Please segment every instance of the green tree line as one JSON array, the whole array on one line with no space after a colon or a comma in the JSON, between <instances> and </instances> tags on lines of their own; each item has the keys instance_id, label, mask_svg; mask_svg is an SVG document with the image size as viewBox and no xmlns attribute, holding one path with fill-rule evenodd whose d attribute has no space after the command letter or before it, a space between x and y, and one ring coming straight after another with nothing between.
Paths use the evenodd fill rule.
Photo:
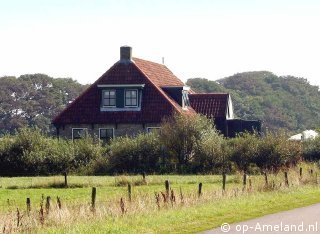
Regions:
<instances>
[{"instance_id":1,"label":"green tree line","mask_svg":"<svg viewBox=\"0 0 320 234\"><path fill-rule=\"evenodd\" d=\"M23 75L19 77L8 76L0 78L0 136L6 133L13 133L18 129L25 127L37 127L46 133L50 133L52 129L51 122L53 117L63 109L68 104L76 98L87 86L79 84L78 82L69 78L53 78L43 74L34 74L32 75Z\"/></svg>"},{"instance_id":2,"label":"green tree line","mask_svg":"<svg viewBox=\"0 0 320 234\"><path fill-rule=\"evenodd\" d=\"M306 142L289 141L287 135L283 132L268 132L262 136L255 134L243 134L231 139L226 139L215 129L210 120L200 115L188 116L178 115L163 120L160 132L142 133L134 137L125 136L116 138L105 144L94 138L86 138L75 141L48 137L38 129L26 128L20 130L14 135L5 135L0 141L0 176L32 175L44 175L68 173L87 174L98 174L145 173L226 173L238 170L246 173L269 172L274 172L291 167L303 160L317 162L320 158L320 137Z\"/></svg>"}]
</instances>

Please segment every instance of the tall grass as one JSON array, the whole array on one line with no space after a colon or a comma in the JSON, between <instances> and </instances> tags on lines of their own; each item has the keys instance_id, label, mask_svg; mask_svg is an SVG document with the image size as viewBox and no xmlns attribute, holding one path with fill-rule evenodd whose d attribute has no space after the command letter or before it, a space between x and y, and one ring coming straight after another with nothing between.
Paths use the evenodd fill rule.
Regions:
<instances>
[{"instance_id":1,"label":"tall grass","mask_svg":"<svg viewBox=\"0 0 320 234\"><path fill-rule=\"evenodd\" d=\"M32 209L29 216L25 208L14 209L7 212L0 212L0 227L5 233L22 232L32 232L44 230L54 227L67 228L80 223L98 222L104 220L107 222L124 219L129 220L134 220L138 216L156 216L158 212L171 210L178 212L182 209L199 206L207 204L226 202L240 198L249 201L262 194L271 192L276 194L293 190L299 188L314 186L318 186L318 168L313 165L307 164L302 164L303 174L300 178L300 167L294 167L289 170L289 188L285 185L283 172L270 175L269 178L270 183L266 185L263 176L250 176L251 186L248 183L245 188L242 184L242 173L231 177L224 192L221 188L221 180L220 176L202 176L197 177L187 176L171 176L172 181L169 194L166 194L164 183L165 176L152 178L147 177L147 181L156 185L145 185L133 186L131 203L126 193L126 188L122 188L122 192L112 197L102 197L97 188L98 199L95 205L95 212L92 211L91 202L89 192L86 200L82 200L71 202L60 197L63 206L59 209L56 198L52 197L51 209L48 214L45 210L45 200L33 201ZM122 177L112 177L104 179L100 178L96 181L101 184L108 185L108 189L117 188L116 180L122 180ZM199 197L197 192L198 182L203 182L203 188L202 195ZM136 177L130 178L129 175L126 179L133 181L142 178ZM74 177L75 181L83 179ZM44 211L41 213L41 204ZM210 183L216 185L210 187ZM134 188L146 188L140 190Z\"/></svg>"}]
</instances>

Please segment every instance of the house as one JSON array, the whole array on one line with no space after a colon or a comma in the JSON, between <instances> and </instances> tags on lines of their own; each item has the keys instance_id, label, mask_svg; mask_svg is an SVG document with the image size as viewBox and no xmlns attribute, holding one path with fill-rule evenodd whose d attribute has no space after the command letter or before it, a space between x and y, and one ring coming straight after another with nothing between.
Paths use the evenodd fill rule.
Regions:
<instances>
[{"instance_id":1,"label":"house","mask_svg":"<svg viewBox=\"0 0 320 234\"><path fill-rule=\"evenodd\" d=\"M238 119L234 118L233 107L231 96L227 93L213 93L197 94L193 93L188 95L189 97L191 106L196 112L206 116L207 118L212 119L215 124L216 128L223 134L227 137L235 137L239 133L244 132L248 132L253 133L254 131L261 132L261 122L256 120L246 120Z\"/></svg>"},{"instance_id":2,"label":"house","mask_svg":"<svg viewBox=\"0 0 320 234\"><path fill-rule=\"evenodd\" d=\"M106 141L113 137L127 135L134 135L140 132L149 132L158 129L163 118L178 113L192 115L196 113L200 113L214 120L218 129L228 136L228 123L234 119L232 102L229 94L199 94L195 93L179 79L164 65L132 57L132 48L127 46L120 47L120 60L117 62L75 100L58 115L54 118L53 123L56 128L58 137L63 137L73 139L81 138L85 134L97 135L101 140Z\"/></svg>"}]
</instances>

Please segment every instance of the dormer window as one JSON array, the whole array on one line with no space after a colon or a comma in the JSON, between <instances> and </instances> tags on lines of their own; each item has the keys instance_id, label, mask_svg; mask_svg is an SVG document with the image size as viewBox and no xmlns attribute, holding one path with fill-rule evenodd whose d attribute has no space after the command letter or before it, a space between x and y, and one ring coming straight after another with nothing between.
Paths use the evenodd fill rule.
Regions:
<instances>
[{"instance_id":1,"label":"dormer window","mask_svg":"<svg viewBox=\"0 0 320 234\"><path fill-rule=\"evenodd\" d=\"M188 95L188 91L184 90L182 92L182 107L185 108L190 107L190 103Z\"/></svg>"},{"instance_id":2,"label":"dormer window","mask_svg":"<svg viewBox=\"0 0 320 234\"><path fill-rule=\"evenodd\" d=\"M111 90L104 90L103 93L103 106L106 107L116 107L116 90L112 89L113 90L109 89Z\"/></svg>"},{"instance_id":3,"label":"dormer window","mask_svg":"<svg viewBox=\"0 0 320 234\"><path fill-rule=\"evenodd\" d=\"M138 90L136 89L126 89L125 92L125 107L137 107L138 105Z\"/></svg>"}]
</instances>

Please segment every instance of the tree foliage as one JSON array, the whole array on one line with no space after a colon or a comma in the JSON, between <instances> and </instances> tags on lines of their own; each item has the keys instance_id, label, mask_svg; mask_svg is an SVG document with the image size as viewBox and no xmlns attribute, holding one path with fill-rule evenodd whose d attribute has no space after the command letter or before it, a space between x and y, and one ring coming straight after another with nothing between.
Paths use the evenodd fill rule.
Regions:
<instances>
[{"instance_id":1,"label":"tree foliage","mask_svg":"<svg viewBox=\"0 0 320 234\"><path fill-rule=\"evenodd\" d=\"M68 104L78 96L87 86L80 84L69 78L59 78L55 79L43 74L34 74L30 75L23 75L17 78L15 77L0 77L0 135L7 133L14 133L17 129L25 127L37 127L43 131L47 132L51 132L50 125L53 117L63 109Z\"/></svg>"},{"instance_id":2,"label":"tree foliage","mask_svg":"<svg viewBox=\"0 0 320 234\"><path fill-rule=\"evenodd\" d=\"M264 71L258 72L249 72L239 73L229 77L216 81L212 81L198 78L190 79L186 82L192 89L198 92L227 92L231 94L236 115L241 118L254 120L257 119L262 120L264 127L270 130L276 130L280 128L290 131L299 131L307 129L314 129L320 127L320 96L319 87L311 85L306 79L290 76L277 76L270 72Z\"/></svg>"}]
</instances>

